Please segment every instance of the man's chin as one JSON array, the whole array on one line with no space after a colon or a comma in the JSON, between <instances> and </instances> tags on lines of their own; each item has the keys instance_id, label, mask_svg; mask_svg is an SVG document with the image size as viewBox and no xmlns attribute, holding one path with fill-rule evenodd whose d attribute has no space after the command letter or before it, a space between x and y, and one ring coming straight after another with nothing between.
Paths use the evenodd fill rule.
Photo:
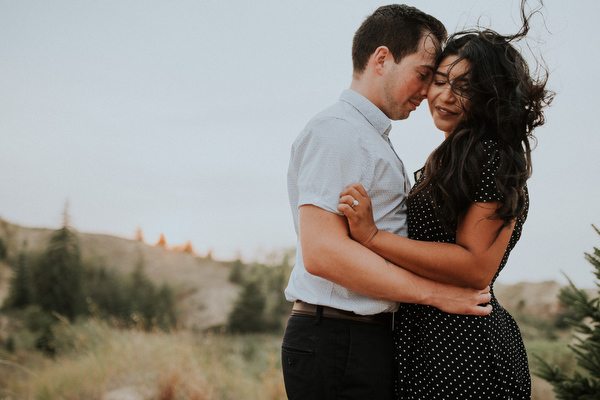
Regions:
<instances>
[{"instance_id":1,"label":"man's chin","mask_svg":"<svg viewBox=\"0 0 600 400\"><path fill-rule=\"evenodd\" d=\"M405 111L400 113L399 114L395 119L392 120L402 120L407 119L410 115L411 111Z\"/></svg>"}]
</instances>

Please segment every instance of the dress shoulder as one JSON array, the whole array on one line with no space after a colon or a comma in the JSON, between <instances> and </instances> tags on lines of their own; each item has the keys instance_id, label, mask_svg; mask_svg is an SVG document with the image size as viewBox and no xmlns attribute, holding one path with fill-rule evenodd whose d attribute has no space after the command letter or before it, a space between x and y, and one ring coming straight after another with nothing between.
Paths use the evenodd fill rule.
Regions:
<instances>
[{"instance_id":1,"label":"dress shoulder","mask_svg":"<svg viewBox=\"0 0 600 400\"><path fill-rule=\"evenodd\" d=\"M499 166L500 161L498 149L500 147L499 143L493 140L487 140L483 142L485 156L483 160L483 164L481 169L479 182L478 182L474 192L473 201L478 202L501 201L502 197L496 183L496 176Z\"/></svg>"}]
</instances>

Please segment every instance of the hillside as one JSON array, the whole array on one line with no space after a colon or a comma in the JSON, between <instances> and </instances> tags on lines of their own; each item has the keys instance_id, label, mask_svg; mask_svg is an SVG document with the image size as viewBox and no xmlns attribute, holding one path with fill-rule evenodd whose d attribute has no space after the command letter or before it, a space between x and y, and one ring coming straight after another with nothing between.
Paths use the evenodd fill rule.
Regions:
<instances>
[{"instance_id":1,"label":"hillside","mask_svg":"<svg viewBox=\"0 0 600 400\"><path fill-rule=\"evenodd\" d=\"M174 287L182 294L182 323L186 326L200 329L224 324L240 288L228 281L229 268L227 263L199 257L189 253L151 245L135 240L100 234L78 233L81 251L83 260L115 269L123 273L130 273L138 261L143 260L146 274L156 283L166 282ZM53 231L49 229L27 228L4 221L0 219L0 237L7 246L9 257L13 257L23 249L34 252L44 250ZM0 265L0 304L6 294L10 272L6 265Z\"/></svg>"},{"instance_id":2,"label":"hillside","mask_svg":"<svg viewBox=\"0 0 600 400\"><path fill-rule=\"evenodd\" d=\"M227 317L238 294L239 287L228 281L229 268L227 263L199 257L189 253L148 244L135 240L100 234L78 233L83 260L115 268L123 273L130 273L138 261L143 259L145 266L145 271L152 280L158 283L167 282L183 293L182 304L184 308L182 322L187 327L205 328L226 323ZM507 310L530 314L550 319L563 309L557 298L561 285L553 281L536 283L523 282L513 285L496 284L495 293L500 302ZM9 223L0 219L0 237L7 245L10 256L15 256L23 247L30 251L43 251L53 230L48 229L28 228ZM9 268L0 264L0 303L7 292Z\"/></svg>"},{"instance_id":3,"label":"hillside","mask_svg":"<svg viewBox=\"0 0 600 400\"><path fill-rule=\"evenodd\" d=\"M518 311L527 314L535 315L547 319L552 319L557 313L565 311L565 307L557 298L562 286L558 283L554 281L546 281L537 283L523 282L512 285L508 285L496 284L494 289L496 295L502 306L510 312Z\"/></svg>"}]
</instances>

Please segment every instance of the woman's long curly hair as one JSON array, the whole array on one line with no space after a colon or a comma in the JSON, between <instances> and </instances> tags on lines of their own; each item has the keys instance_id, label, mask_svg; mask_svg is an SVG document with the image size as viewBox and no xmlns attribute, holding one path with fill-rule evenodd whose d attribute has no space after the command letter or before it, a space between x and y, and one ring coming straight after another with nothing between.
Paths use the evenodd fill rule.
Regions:
<instances>
[{"instance_id":1,"label":"woman's long curly hair","mask_svg":"<svg viewBox=\"0 0 600 400\"><path fill-rule=\"evenodd\" d=\"M529 17L525 17L522 6L523 27L516 35L504 36L488 29L477 31L463 31L450 36L438 60L438 64L448 56L458 56L453 65L463 60L468 61L470 67L464 75L456 78L455 82L462 82L460 86L452 86L452 90L465 99L465 117L448 137L429 157L424 168L424 179L413 191L411 196L419 194L430 196L441 215L441 220L447 228L454 230L458 221L474 201L474 192L480 180L480 175L488 160L484 152L484 141L491 140L495 142L499 164L495 176L497 189L501 197L501 205L496 211L494 218L503 220L505 226L509 226L514 219L521 216L526 206L526 182L532 173L530 140L535 143L533 130L545 123L542 109L551 102L554 94L545 89L548 75L545 69L542 77L537 79L531 76L527 62L512 43L525 37L529 30Z\"/></svg>"}]
</instances>

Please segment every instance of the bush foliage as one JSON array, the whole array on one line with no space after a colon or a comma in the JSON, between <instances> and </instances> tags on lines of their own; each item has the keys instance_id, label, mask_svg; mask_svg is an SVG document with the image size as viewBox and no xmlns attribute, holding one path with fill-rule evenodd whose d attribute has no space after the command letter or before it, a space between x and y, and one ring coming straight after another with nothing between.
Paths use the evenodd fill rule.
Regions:
<instances>
[{"instance_id":1,"label":"bush foliage","mask_svg":"<svg viewBox=\"0 0 600 400\"><path fill-rule=\"evenodd\" d=\"M291 306L284 296L284 290L291 271L291 253L288 251L278 257L272 256L273 261L269 264L257 263L246 265L239 259L231 263L229 281L243 286L239 296L228 318L228 327L230 331L241 333L275 331L281 329L283 318L290 313Z\"/></svg>"},{"instance_id":2,"label":"bush foliage","mask_svg":"<svg viewBox=\"0 0 600 400\"><path fill-rule=\"evenodd\" d=\"M167 330L177 325L177 314L174 290L166 284L160 287L153 283L144 272L144 258L140 255L133 272L129 275L123 275L99 262L82 262L80 254L77 234L68 224L68 219L65 215L63 226L51 235L47 248L42 254L28 253L22 250L13 262L9 261L13 269L9 293L3 305L3 310L24 310L26 324L29 330L37 334L36 347L49 355L54 355L53 345L56 339L52 327L58 320L65 319L71 321L92 316L112 321L127 327L134 326L149 330L155 328Z\"/></svg>"},{"instance_id":3,"label":"bush foliage","mask_svg":"<svg viewBox=\"0 0 600 400\"><path fill-rule=\"evenodd\" d=\"M539 357L537 358L538 370L534 373L551 383L559 400L591 400L600 398L600 253L600 249L594 248L594 254L585 253L586 258L593 266L597 280L596 285L599 289L597 297L591 298L585 290L579 289L571 282L569 286L562 289L559 295L559 299L570 308L573 318L566 318L564 321L575 329L578 334L575 338L575 344L568 346L573 353L581 371L576 371L569 375L561 370L559 366L550 363ZM600 234L599 230L595 227L596 233Z\"/></svg>"}]
</instances>

